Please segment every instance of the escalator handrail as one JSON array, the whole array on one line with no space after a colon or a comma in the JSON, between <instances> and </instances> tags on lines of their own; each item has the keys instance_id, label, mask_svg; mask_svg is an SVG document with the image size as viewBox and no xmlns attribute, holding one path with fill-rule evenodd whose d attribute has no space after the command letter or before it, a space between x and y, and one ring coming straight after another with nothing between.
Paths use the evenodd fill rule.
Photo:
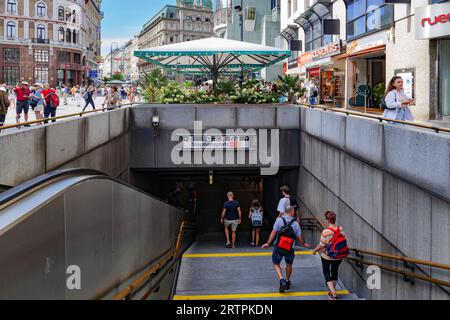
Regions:
<instances>
[{"instance_id":1,"label":"escalator handrail","mask_svg":"<svg viewBox=\"0 0 450 320\"><path fill-rule=\"evenodd\" d=\"M84 168L72 168L70 169L64 169L58 170L44 174L30 180L10 189L0 193L0 208L4 205L39 186L56 179L64 176L77 175L91 175L103 179L110 180L125 186L156 200L163 202L169 206L181 211L185 209L177 207L167 202L136 187L116 178L112 177L105 173L94 169Z\"/></svg>"},{"instance_id":2,"label":"escalator handrail","mask_svg":"<svg viewBox=\"0 0 450 320\"><path fill-rule=\"evenodd\" d=\"M43 184L51 181L58 178L69 175L89 175L106 176L106 174L101 172L97 170L84 168L76 168L72 169L66 169L58 170L44 174L23 183L17 186L5 191L0 194L0 206L1 206L24 194L33 189Z\"/></svg>"}]
</instances>

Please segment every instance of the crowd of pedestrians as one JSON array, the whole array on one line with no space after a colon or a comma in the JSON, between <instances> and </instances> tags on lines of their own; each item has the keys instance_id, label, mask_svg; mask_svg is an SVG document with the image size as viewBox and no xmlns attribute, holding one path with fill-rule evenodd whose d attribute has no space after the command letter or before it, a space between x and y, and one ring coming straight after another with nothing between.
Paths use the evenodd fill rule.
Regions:
<instances>
[{"instance_id":1,"label":"crowd of pedestrians","mask_svg":"<svg viewBox=\"0 0 450 320\"><path fill-rule=\"evenodd\" d=\"M23 127L29 127L28 121L51 119L56 117L59 105L69 105L69 101L76 104L77 107L82 108L81 112L87 111L89 107L96 111L95 99L99 96L105 97L105 101L100 108L110 110L121 106L124 100L128 100L132 103L141 101L141 92L140 88L132 85L119 87L112 85L106 85L96 86L93 80L88 79L84 85L77 85L69 86L63 85L53 88L48 84L35 83L30 85L26 80L15 86L4 84L0 86L0 127L4 126L6 121L6 116L10 108L14 108L16 115L15 119L19 129ZM34 114L35 119L30 119L30 112ZM42 121L42 123L47 123L47 121ZM57 120L52 119L53 123Z\"/></svg>"},{"instance_id":2,"label":"crowd of pedestrians","mask_svg":"<svg viewBox=\"0 0 450 320\"><path fill-rule=\"evenodd\" d=\"M282 186L280 190L282 195L277 208L277 217L267 242L262 245L263 250L273 245L272 262L280 284L279 293L285 293L291 289L296 243L298 242L305 248L314 248L304 240L300 224L299 208L296 198L292 194L288 186ZM327 211L325 217L327 225L321 236L319 244L312 250L313 254L320 253L324 278L329 291L328 296L330 300L338 299L337 286L339 268L343 259L350 255L343 227L336 224L337 216L335 212ZM227 248L236 248L237 231L242 222L242 212L240 203L235 198L234 193L230 191L227 195L227 200L224 204L221 216L221 222L224 227ZM248 218L252 227L251 246L259 246L262 228L264 224L265 216L264 210L259 200L255 199L250 206ZM285 271L281 265L283 259L285 263Z\"/></svg>"}]
</instances>

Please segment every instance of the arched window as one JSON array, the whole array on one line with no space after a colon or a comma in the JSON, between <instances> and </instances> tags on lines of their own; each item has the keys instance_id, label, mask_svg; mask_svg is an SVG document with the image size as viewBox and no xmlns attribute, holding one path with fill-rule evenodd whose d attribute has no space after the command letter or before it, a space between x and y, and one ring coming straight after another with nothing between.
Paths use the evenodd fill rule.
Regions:
<instances>
[{"instance_id":1,"label":"arched window","mask_svg":"<svg viewBox=\"0 0 450 320\"><path fill-rule=\"evenodd\" d=\"M68 28L66 31L66 42L69 42L69 44L72 40L71 41L72 37L72 33L70 29Z\"/></svg>"},{"instance_id":2,"label":"arched window","mask_svg":"<svg viewBox=\"0 0 450 320\"><path fill-rule=\"evenodd\" d=\"M10 13L17 13L17 1L15 0L8 0L7 3L7 12Z\"/></svg>"},{"instance_id":3,"label":"arched window","mask_svg":"<svg viewBox=\"0 0 450 320\"><path fill-rule=\"evenodd\" d=\"M65 11L64 7L60 6L58 9L58 20L60 21L64 21Z\"/></svg>"},{"instance_id":4,"label":"arched window","mask_svg":"<svg viewBox=\"0 0 450 320\"><path fill-rule=\"evenodd\" d=\"M42 17L46 16L46 7L45 3L40 2L40 3L37 4L36 8L36 12L37 16Z\"/></svg>"},{"instance_id":5,"label":"arched window","mask_svg":"<svg viewBox=\"0 0 450 320\"><path fill-rule=\"evenodd\" d=\"M75 45L77 42L77 35L76 30L73 30L72 35L72 40Z\"/></svg>"},{"instance_id":6,"label":"arched window","mask_svg":"<svg viewBox=\"0 0 450 320\"><path fill-rule=\"evenodd\" d=\"M75 23L76 23L76 12L74 9L72 12L72 22Z\"/></svg>"},{"instance_id":7,"label":"arched window","mask_svg":"<svg viewBox=\"0 0 450 320\"><path fill-rule=\"evenodd\" d=\"M7 38L15 38L16 36L16 23L11 21L7 23Z\"/></svg>"},{"instance_id":8,"label":"arched window","mask_svg":"<svg viewBox=\"0 0 450 320\"><path fill-rule=\"evenodd\" d=\"M60 42L64 42L65 38L65 32L64 28L60 27L58 30L58 39Z\"/></svg>"},{"instance_id":9,"label":"arched window","mask_svg":"<svg viewBox=\"0 0 450 320\"><path fill-rule=\"evenodd\" d=\"M45 26L40 24L40 25L37 26L36 30L36 34L38 39L46 39L46 30Z\"/></svg>"}]
</instances>

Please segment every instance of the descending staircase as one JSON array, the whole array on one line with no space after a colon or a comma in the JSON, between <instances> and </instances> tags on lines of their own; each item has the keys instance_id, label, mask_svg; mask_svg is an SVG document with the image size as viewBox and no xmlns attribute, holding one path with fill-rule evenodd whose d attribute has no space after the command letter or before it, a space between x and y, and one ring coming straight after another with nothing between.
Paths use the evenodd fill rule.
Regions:
<instances>
[{"instance_id":1,"label":"descending staircase","mask_svg":"<svg viewBox=\"0 0 450 320\"><path fill-rule=\"evenodd\" d=\"M250 300L328 300L328 293L322 273L320 257L312 255L311 251L298 250L296 257L292 279L292 287L288 293L282 294L278 292L279 284L271 261L272 249L265 250L242 245L236 249L225 249L223 243L213 242L197 242L184 254L181 266L174 300L237 300L241 299ZM341 300L358 300L357 296L347 291L340 282L338 288Z\"/></svg>"}]
</instances>

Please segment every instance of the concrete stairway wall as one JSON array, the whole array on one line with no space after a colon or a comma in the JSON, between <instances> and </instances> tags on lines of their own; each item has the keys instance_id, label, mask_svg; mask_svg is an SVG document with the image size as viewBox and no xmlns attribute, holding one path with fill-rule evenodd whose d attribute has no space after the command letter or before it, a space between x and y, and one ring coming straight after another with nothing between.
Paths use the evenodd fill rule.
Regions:
<instances>
[{"instance_id":1,"label":"concrete stairway wall","mask_svg":"<svg viewBox=\"0 0 450 320\"><path fill-rule=\"evenodd\" d=\"M58 169L83 167L97 169L110 175L128 181L129 145L129 107L113 111L95 114L81 118L61 121L54 124L39 126L33 126L32 128L5 132L0 135L0 185L14 186L47 172Z\"/></svg>"},{"instance_id":2,"label":"concrete stairway wall","mask_svg":"<svg viewBox=\"0 0 450 320\"><path fill-rule=\"evenodd\" d=\"M303 202L302 212L306 215L313 215L323 220L323 213L327 210L337 211L338 221L346 230L351 247L371 250L450 264L450 136L394 125L312 109L301 108L301 167L298 184L298 194ZM450 295L440 287L417 280L414 286L404 281L403 277L382 271L382 290L368 290L365 283L368 276L365 272L344 264L342 276L348 289L366 299L450 299ZM448 281L450 277L448 272L423 267L415 271ZM403 263L395 263L366 256L367 260L401 268ZM309 236L318 240L318 233L308 232Z\"/></svg>"}]
</instances>

